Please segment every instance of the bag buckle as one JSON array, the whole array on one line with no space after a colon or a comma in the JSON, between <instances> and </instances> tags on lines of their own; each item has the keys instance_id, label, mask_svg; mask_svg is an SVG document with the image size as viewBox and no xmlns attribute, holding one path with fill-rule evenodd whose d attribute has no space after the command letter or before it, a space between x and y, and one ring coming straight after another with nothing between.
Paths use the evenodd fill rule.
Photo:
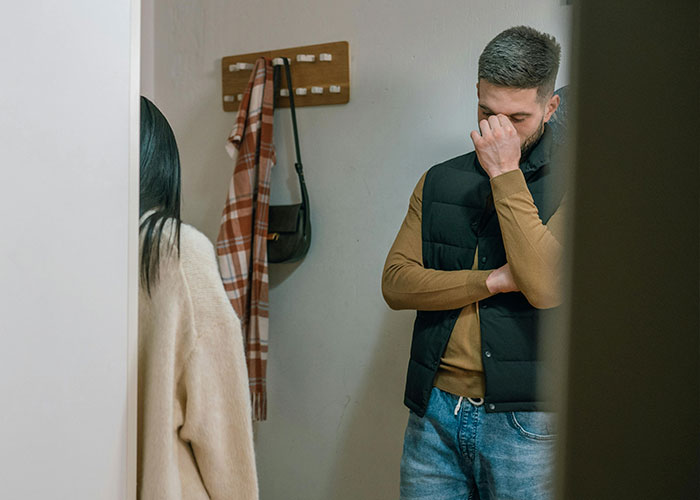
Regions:
<instances>
[{"instance_id":1,"label":"bag buckle","mask_svg":"<svg viewBox=\"0 0 700 500\"><path fill-rule=\"evenodd\" d=\"M267 238L268 241L275 241L279 240L279 233L268 233Z\"/></svg>"}]
</instances>

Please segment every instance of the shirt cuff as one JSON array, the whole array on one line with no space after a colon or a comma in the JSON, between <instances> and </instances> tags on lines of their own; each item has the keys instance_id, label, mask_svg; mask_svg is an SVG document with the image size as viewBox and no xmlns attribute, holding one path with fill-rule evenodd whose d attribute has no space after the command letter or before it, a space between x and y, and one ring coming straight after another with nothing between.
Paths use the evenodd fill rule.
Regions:
<instances>
[{"instance_id":1,"label":"shirt cuff","mask_svg":"<svg viewBox=\"0 0 700 500\"><path fill-rule=\"evenodd\" d=\"M518 169L516 170L510 171L492 178L491 180L491 184L494 201L494 203L524 190L528 190L526 182L522 170Z\"/></svg>"},{"instance_id":2,"label":"shirt cuff","mask_svg":"<svg viewBox=\"0 0 700 500\"><path fill-rule=\"evenodd\" d=\"M470 273L469 273L466 286L469 291L470 296L475 297L479 297L476 301L485 299L494 294L488 290L486 283L487 279L493 270L474 270Z\"/></svg>"}]
</instances>

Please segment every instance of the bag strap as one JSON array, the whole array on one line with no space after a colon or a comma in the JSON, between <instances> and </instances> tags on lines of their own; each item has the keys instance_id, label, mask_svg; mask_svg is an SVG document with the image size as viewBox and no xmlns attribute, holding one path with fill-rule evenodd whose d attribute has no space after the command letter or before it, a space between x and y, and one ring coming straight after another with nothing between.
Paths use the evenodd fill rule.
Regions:
<instances>
[{"instance_id":1,"label":"bag strap","mask_svg":"<svg viewBox=\"0 0 700 500\"><path fill-rule=\"evenodd\" d=\"M289 59L285 57L283 59L289 95L290 107L292 119L294 137L296 158L295 167L299 180L302 197L302 204L308 208L308 194L306 188L300 151L299 138L294 99L294 94L289 63ZM280 85L279 81L280 79L279 66L274 66L274 79L275 103L277 100Z\"/></svg>"},{"instance_id":2,"label":"bag strap","mask_svg":"<svg viewBox=\"0 0 700 500\"><path fill-rule=\"evenodd\" d=\"M283 59L286 77L288 85L290 106L293 127L296 156L296 162L295 167L298 174L302 175L303 170L300 151L298 132L294 99L294 95L292 83L290 67L288 58L284 57Z\"/></svg>"}]
</instances>

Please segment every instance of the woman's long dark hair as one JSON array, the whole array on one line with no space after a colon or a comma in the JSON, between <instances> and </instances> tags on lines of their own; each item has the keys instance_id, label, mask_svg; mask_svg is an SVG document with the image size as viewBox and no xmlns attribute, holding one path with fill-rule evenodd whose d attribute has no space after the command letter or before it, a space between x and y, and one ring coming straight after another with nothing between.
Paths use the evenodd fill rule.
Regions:
<instances>
[{"instance_id":1,"label":"woman's long dark hair","mask_svg":"<svg viewBox=\"0 0 700 500\"><path fill-rule=\"evenodd\" d=\"M140 278L149 295L158 278L161 250L161 242L167 219L172 219L174 231L174 239L166 235L167 250L168 254L176 246L179 256L181 219L180 215L181 177L179 154L174 134L167 120L156 106L142 95L140 110L140 217L150 211L154 211L141 221L140 230L142 237L140 268Z\"/></svg>"}]
</instances>

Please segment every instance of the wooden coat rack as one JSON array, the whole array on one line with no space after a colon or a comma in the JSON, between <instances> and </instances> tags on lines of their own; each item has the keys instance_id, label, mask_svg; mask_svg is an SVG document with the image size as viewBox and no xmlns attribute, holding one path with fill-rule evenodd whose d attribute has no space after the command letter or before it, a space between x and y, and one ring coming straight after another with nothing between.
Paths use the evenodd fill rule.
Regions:
<instances>
[{"instance_id":1,"label":"wooden coat rack","mask_svg":"<svg viewBox=\"0 0 700 500\"><path fill-rule=\"evenodd\" d=\"M295 106L300 107L348 103L350 96L349 56L349 43L345 41L230 56L222 58L222 102L224 111L237 111L243 94L250 78L252 66L258 58L265 57L273 60L286 57L290 59L290 71L292 76ZM277 103L277 107L289 107L289 98L281 94L286 91L287 83L284 71L281 71L280 94Z\"/></svg>"}]
</instances>

